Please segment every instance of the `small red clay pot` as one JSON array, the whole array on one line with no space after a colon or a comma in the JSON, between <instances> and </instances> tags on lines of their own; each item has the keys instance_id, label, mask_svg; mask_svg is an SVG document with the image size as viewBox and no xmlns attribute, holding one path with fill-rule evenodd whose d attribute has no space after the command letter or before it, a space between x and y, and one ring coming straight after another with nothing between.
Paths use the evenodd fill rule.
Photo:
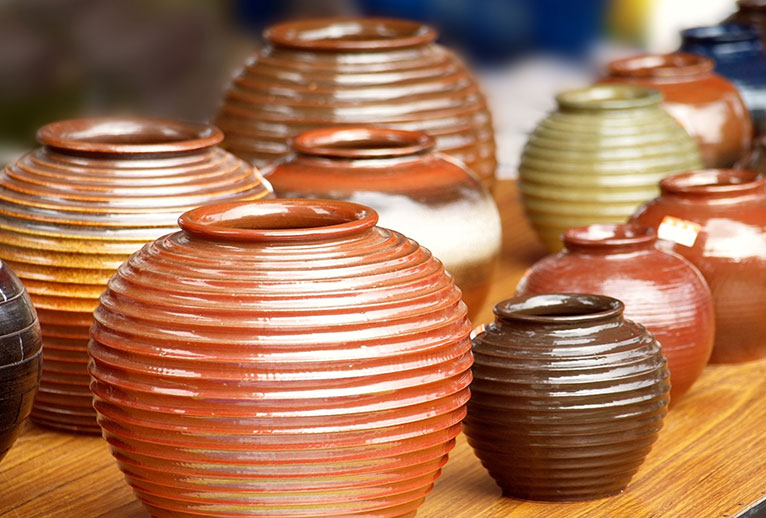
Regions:
<instances>
[{"instance_id":1,"label":"small red clay pot","mask_svg":"<svg viewBox=\"0 0 766 518\"><path fill-rule=\"evenodd\" d=\"M591 293L619 297L625 305L625 317L646 326L660 343L671 374L671 403L677 402L699 376L709 359L713 346L715 329L713 302L709 288L699 271L689 262L675 253L662 251L655 247L657 238L654 229L634 224L611 224L571 228L563 234L564 250L541 260L530 268L517 286L517 296L563 292Z\"/></svg>"},{"instance_id":2,"label":"small red clay pot","mask_svg":"<svg viewBox=\"0 0 766 518\"><path fill-rule=\"evenodd\" d=\"M716 338L710 362L741 362L766 356L766 321L763 317L763 308L766 303L766 283L760 281L766 277L766 181L753 171L737 170L702 170L676 175L660 181L661 196L641 207L631 220L655 228L662 227L659 232L660 246L684 256L697 267L708 282L714 299L716 319ZM694 242L680 243L661 239L666 235L679 234L675 239L681 241L690 236Z\"/></svg>"}]
</instances>

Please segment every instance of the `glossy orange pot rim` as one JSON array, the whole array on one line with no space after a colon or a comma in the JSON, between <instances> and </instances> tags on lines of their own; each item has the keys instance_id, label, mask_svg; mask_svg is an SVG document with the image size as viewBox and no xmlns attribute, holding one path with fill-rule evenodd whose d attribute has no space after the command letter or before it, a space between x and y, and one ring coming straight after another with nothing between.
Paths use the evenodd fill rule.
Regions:
<instances>
[{"instance_id":1,"label":"glossy orange pot rim","mask_svg":"<svg viewBox=\"0 0 766 518\"><path fill-rule=\"evenodd\" d=\"M493 309L494 314L501 320L528 323L556 325L589 324L595 322L620 316L624 310L624 305L620 300L602 295L574 293L555 293L549 294L515 297L500 302Z\"/></svg>"},{"instance_id":2,"label":"glossy orange pot rim","mask_svg":"<svg viewBox=\"0 0 766 518\"><path fill-rule=\"evenodd\" d=\"M435 148L435 140L424 132L360 126L357 127L331 127L312 130L301 133L292 140L291 146L294 151L305 155L338 158L352 158L356 159L369 158L400 157L426 152Z\"/></svg>"},{"instance_id":3,"label":"glossy orange pot rim","mask_svg":"<svg viewBox=\"0 0 766 518\"><path fill-rule=\"evenodd\" d=\"M764 192L766 185L766 180L758 172L750 170L726 169L705 169L682 173L665 178L660 181L660 187L662 194L686 195L735 195L759 192Z\"/></svg>"},{"instance_id":4,"label":"glossy orange pot rim","mask_svg":"<svg viewBox=\"0 0 766 518\"><path fill-rule=\"evenodd\" d=\"M620 59L610 62L607 66L607 70L610 76L617 78L623 77L628 78L682 78L707 74L713 72L714 64L711 59L697 54L677 52L668 54L646 54Z\"/></svg>"},{"instance_id":5,"label":"glossy orange pot rim","mask_svg":"<svg viewBox=\"0 0 766 518\"><path fill-rule=\"evenodd\" d=\"M621 224L596 224L571 228L567 230L561 235L565 248L570 249L574 248L595 249L600 248L651 247L657 241L657 235L653 228L635 223L625 223Z\"/></svg>"}]
</instances>

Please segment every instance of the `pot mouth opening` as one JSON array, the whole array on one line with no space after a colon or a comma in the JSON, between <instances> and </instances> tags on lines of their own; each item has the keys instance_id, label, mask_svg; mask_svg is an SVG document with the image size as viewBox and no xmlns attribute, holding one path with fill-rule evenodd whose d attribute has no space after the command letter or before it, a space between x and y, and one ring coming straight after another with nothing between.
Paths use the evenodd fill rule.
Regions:
<instances>
[{"instance_id":1,"label":"pot mouth opening","mask_svg":"<svg viewBox=\"0 0 766 518\"><path fill-rule=\"evenodd\" d=\"M589 87L562 92L556 96L556 101L561 108L565 108L581 110L607 110L628 109L659 105L663 99L661 93L652 89L629 85L598 85Z\"/></svg>"},{"instance_id":2,"label":"pot mouth opening","mask_svg":"<svg viewBox=\"0 0 766 518\"><path fill-rule=\"evenodd\" d=\"M748 25L736 24L724 24L720 25L695 27L682 30L681 35L684 42L730 43L748 41L758 41L760 36L758 30Z\"/></svg>"},{"instance_id":3,"label":"pot mouth opening","mask_svg":"<svg viewBox=\"0 0 766 518\"><path fill-rule=\"evenodd\" d=\"M292 148L297 152L305 155L338 158L378 158L407 156L431 150L435 144L434 139L423 132L364 127L350 127L345 128L325 128L307 131L294 138L292 142Z\"/></svg>"},{"instance_id":4,"label":"pot mouth opening","mask_svg":"<svg viewBox=\"0 0 766 518\"><path fill-rule=\"evenodd\" d=\"M687 195L743 194L764 189L766 182L757 171L730 169L710 169L704 170L692 171L671 176L660 181L660 189L664 193Z\"/></svg>"},{"instance_id":5,"label":"pot mouth opening","mask_svg":"<svg viewBox=\"0 0 766 518\"><path fill-rule=\"evenodd\" d=\"M648 77L657 78L663 78L685 76L693 76L711 72L714 67L713 61L706 57L694 54L677 52L669 54L650 54L626 58L611 62L608 66L608 71L611 76L616 77L644 78Z\"/></svg>"},{"instance_id":6,"label":"pot mouth opening","mask_svg":"<svg viewBox=\"0 0 766 518\"><path fill-rule=\"evenodd\" d=\"M386 50L416 46L434 42L437 37L437 31L432 27L413 21L388 18L317 18L290 22L273 25L264 32L264 38L271 43L278 46L302 49L334 51L377 50Z\"/></svg>"},{"instance_id":7,"label":"pot mouth opening","mask_svg":"<svg viewBox=\"0 0 766 518\"><path fill-rule=\"evenodd\" d=\"M214 125L193 123L164 119L137 117L105 117L103 118L85 118L64 120L48 124L38 130L37 139L42 145L68 151L111 154L138 154L179 153L199 150L215 146L223 140L223 133Z\"/></svg>"},{"instance_id":8,"label":"pot mouth opening","mask_svg":"<svg viewBox=\"0 0 766 518\"><path fill-rule=\"evenodd\" d=\"M619 300L611 297L601 295L570 293L556 293L512 298L498 303L494 308L495 315L502 320L509 321L548 324L559 324L582 323L614 318L622 314L625 305Z\"/></svg>"},{"instance_id":9,"label":"pot mouth opening","mask_svg":"<svg viewBox=\"0 0 766 518\"><path fill-rule=\"evenodd\" d=\"M566 248L592 248L607 247L611 248L622 247L651 246L657 241L657 235L653 228L635 223L625 223L623 224L596 224L567 229L562 235L562 239Z\"/></svg>"},{"instance_id":10,"label":"pot mouth opening","mask_svg":"<svg viewBox=\"0 0 766 518\"><path fill-rule=\"evenodd\" d=\"M213 240L249 242L309 241L332 239L352 236L363 232L374 227L378 220L378 214L372 209L363 205L343 201L310 199L271 199L206 205L188 211L181 215L178 221L180 227L186 232L195 236Z\"/></svg>"}]
</instances>

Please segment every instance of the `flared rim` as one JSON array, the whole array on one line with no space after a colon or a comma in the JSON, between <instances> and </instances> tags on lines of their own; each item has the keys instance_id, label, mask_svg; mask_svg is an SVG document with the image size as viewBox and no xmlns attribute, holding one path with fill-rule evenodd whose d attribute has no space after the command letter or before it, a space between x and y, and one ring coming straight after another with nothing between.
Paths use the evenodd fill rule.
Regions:
<instances>
[{"instance_id":1,"label":"flared rim","mask_svg":"<svg viewBox=\"0 0 766 518\"><path fill-rule=\"evenodd\" d=\"M610 76L618 78L668 78L688 76L695 76L711 72L714 67L713 61L706 57L691 53L677 52L669 54L647 54L616 60L609 63L607 70Z\"/></svg>"},{"instance_id":2,"label":"flared rim","mask_svg":"<svg viewBox=\"0 0 766 518\"><path fill-rule=\"evenodd\" d=\"M293 139L291 147L297 152L305 155L338 158L372 158L401 157L425 152L434 148L435 142L433 138L422 132L379 128L361 127L325 128L310 130L302 133Z\"/></svg>"},{"instance_id":3,"label":"flared rim","mask_svg":"<svg viewBox=\"0 0 766 518\"><path fill-rule=\"evenodd\" d=\"M658 238L653 228L635 223L626 223L622 224L596 224L571 228L562 233L562 240L566 248L585 248L590 249L652 246Z\"/></svg>"},{"instance_id":4,"label":"flared rim","mask_svg":"<svg viewBox=\"0 0 766 518\"><path fill-rule=\"evenodd\" d=\"M570 293L549 294L510 298L499 303L493 309L495 315L501 320L532 323L549 324L562 324L583 323L613 318L620 316L624 310L624 305L620 300L602 295Z\"/></svg>"},{"instance_id":5,"label":"flared rim","mask_svg":"<svg viewBox=\"0 0 766 518\"><path fill-rule=\"evenodd\" d=\"M659 105L662 101L662 94L658 91L653 89L629 85L596 85L590 87L566 91L556 95L556 101L561 108L565 108L581 110L607 110L630 109Z\"/></svg>"},{"instance_id":6,"label":"flared rim","mask_svg":"<svg viewBox=\"0 0 766 518\"><path fill-rule=\"evenodd\" d=\"M660 190L666 194L689 195L732 195L763 191L766 186L766 181L758 172L750 170L726 169L708 169L687 172L667 177L660 181Z\"/></svg>"}]
</instances>

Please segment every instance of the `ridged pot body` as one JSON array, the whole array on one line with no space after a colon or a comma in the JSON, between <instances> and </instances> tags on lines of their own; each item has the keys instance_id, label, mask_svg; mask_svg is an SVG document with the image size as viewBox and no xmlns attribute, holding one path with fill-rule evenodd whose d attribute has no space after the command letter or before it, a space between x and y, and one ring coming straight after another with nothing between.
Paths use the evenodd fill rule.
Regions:
<instances>
[{"instance_id":1,"label":"ridged pot body","mask_svg":"<svg viewBox=\"0 0 766 518\"><path fill-rule=\"evenodd\" d=\"M499 317L474 339L474 377L464 430L478 458L507 496L531 500L571 501L601 498L624 490L656 440L668 406L668 372L658 343L644 327L624 319L619 314L584 322L566 308L553 310L544 321L506 321ZM557 294L510 300L497 306L546 297L552 307L557 306Z\"/></svg>"},{"instance_id":2,"label":"ridged pot body","mask_svg":"<svg viewBox=\"0 0 766 518\"><path fill-rule=\"evenodd\" d=\"M672 117L660 108L661 95L640 87L619 85L600 85L581 90L570 91L558 96L559 109L553 112L536 127L524 148L519 169L519 186L525 211L538 235L548 250L554 252L561 249L560 235L565 229L597 223L619 223L624 221L642 204L657 195L657 182L666 176L700 166L701 161L696 142Z\"/></svg>"},{"instance_id":3,"label":"ridged pot body","mask_svg":"<svg viewBox=\"0 0 766 518\"><path fill-rule=\"evenodd\" d=\"M434 42L437 34L431 29L407 20L363 19L323 19L292 22L273 27L264 34L269 44L249 61L233 81L224 99L215 123L226 133L225 148L260 167L289 153L289 139L304 131L325 126L366 125L427 132L435 138L439 150L464 162L489 187L493 185L496 165L494 136L491 118L485 99L472 75L453 53Z\"/></svg>"},{"instance_id":4,"label":"ridged pot body","mask_svg":"<svg viewBox=\"0 0 766 518\"><path fill-rule=\"evenodd\" d=\"M698 141L704 167L731 167L749 151L752 140L753 128L750 115L737 89L729 80L712 72L713 62L708 58L691 54L675 53L666 55L646 55L614 61L608 67L608 76L601 83L634 84L659 90L664 96L663 108L669 113Z\"/></svg>"},{"instance_id":5,"label":"ridged pot body","mask_svg":"<svg viewBox=\"0 0 766 518\"><path fill-rule=\"evenodd\" d=\"M758 280L766 277L766 191L764 180L756 178L756 173L747 171L724 171L713 170L686 174L668 179L661 196L642 207L632 219L639 224L657 228L666 216L698 224L699 231L692 246L661 240L660 245L685 257L701 271L711 289L715 305L716 325L715 343L710 361L717 363L741 362L766 357L766 321L761 310L766 302L766 285Z\"/></svg>"},{"instance_id":6,"label":"ridged pot body","mask_svg":"<svg viewBox=\"0 0 766 518\"><path fill-rule=\"evenodd\" d=\"M90 347L93 399L105 437L135 493L154 517L413 517L446 462L465 413L472 360L466 309L452 280L429 252L399 233L374 226L374 212L360 205L322 200L279 200L205 207L182 216L182 230L145 246L118 269L96 311ZM208 209L236 216L240 220L221 235L207 234Z\"/></svg>"},{"instance_id":7,"label":"ridged pot body","mask_svg":"<svg viewBox=\"0 0 766 518\"><path fill-rule=\"evenodd\" d=\"M376 148L375 137L381 142L408 144L408 139L416 142L428 142L428 138L421 133L359 128L354 130L318 130L305 133L298 137L305 146L291 157L265 172L279 197L347 200L372 207L379 214L381 226L402 232L430 250L453 276L469 309L469 319L480 310L489 290L492 273L501 247L501 222L495 203L489 192L465 166L433 150L427 143L410 151L404 148ZM326 153L311 144L324 137L333 141L334 147ZM343 144L354 147L339 153L347 156L331 155ZM366 150L383 156L363 157Z\"/></svg>"},{"instance_id":8,"label":"ridged pot body","mask_svg":"<svg viewBox=\"0 0 766 518\"><path fill-rule=\"evenodd\" d=\"M45 359L41 384L31 417L36 423L70 431L99 433L88 387L87 356L88 332L99 297L116 268L143 244L176 228L176 219L187 209L218 199L256 199L270 194L270 189L247 163L215 146L222 136L213 127L147 119L84 119L61 122L42 128L38 136L44 145L7 166L0 176L0 257L15 270L26 286L38 312L42 327Z\"/></svg>"},{"instance_id":9,"label":"ridged pot body","mask_svg":"<svg viewBox=\"0 0 766 518\"><path fill-rule=\"evenodd\" d=\"M715 316L711 292L699 271L687 260L675 253L662 251L656 247L656 234L645 226L621 225L596 225L568 230L564 235L564 250L539 261L528 270L517 286L516 296L563 292L591 293L617 297L625 304L625 317L643 325L652 333L661 345L671 376L671 404L677 402L701 374L711 355L715 334Z\"/></svg>"},{"instance_id":10,"label":"ridged pot body","mask_svg":"<svg viewBox=\"0 0 766 518\"><path fill-rule=\"evenodd\" d=\"M0 461L4 457L14 443L31 411L33 400L39 384L42 366L42 342L39 322L31 301L21 282L7 264L0 261L0 338Z\"/></svg>"}]
</instances>

